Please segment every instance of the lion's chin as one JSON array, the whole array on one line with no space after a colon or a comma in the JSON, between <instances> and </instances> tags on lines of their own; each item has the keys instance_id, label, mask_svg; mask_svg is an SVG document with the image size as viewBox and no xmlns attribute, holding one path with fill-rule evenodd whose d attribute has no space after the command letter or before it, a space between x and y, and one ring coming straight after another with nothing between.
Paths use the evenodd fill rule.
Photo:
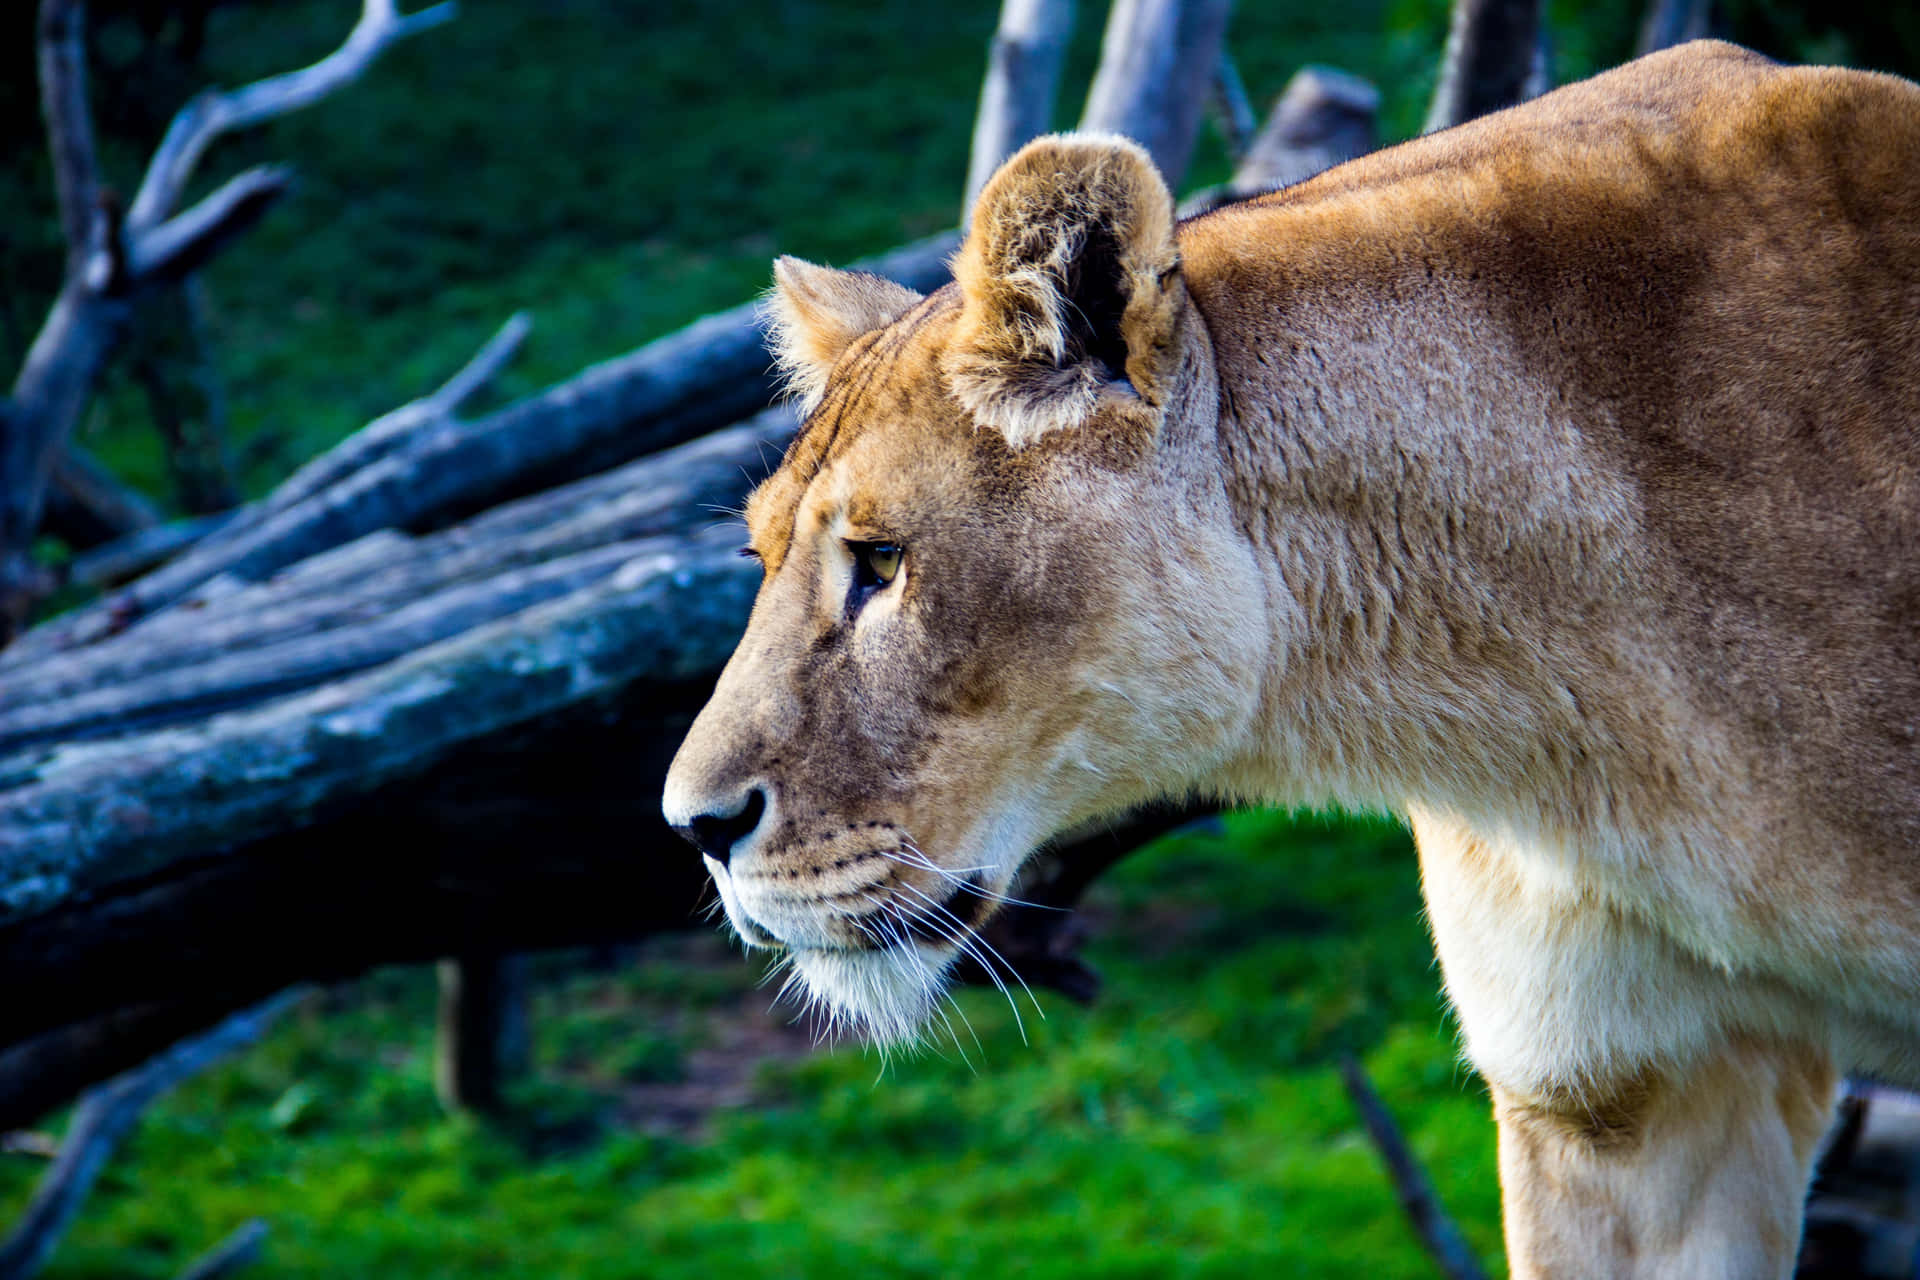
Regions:
<instances>
[{"instance_id":1,"label":"lion's chin","mask_svg":"<svg viewBox=\"0 0 1920 1280\"><path fill-rule=\"evenodd\" d=\"M827 1012L830 1026L844 1026L883 1048L914 1043L934 1011L945 989L944 973L957 953L953 947L929 946L916 941L875 950L796 948L791 952L793 968L807 995Z\"/></svg>"}]
</instances>

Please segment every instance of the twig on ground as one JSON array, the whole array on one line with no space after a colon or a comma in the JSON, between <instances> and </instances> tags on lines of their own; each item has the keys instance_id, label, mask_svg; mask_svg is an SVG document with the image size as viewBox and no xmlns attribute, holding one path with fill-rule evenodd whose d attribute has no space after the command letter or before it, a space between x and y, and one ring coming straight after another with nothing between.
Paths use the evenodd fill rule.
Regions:
<instances>
[{"instance_id":1,"label":"twig on ground","mask_svg":"<svg viewBox=\"0 0 1920 1280\"><path fill-rule=\"evenodd\" d=\"M1472 1251L1448 1215L1423 1169L1368 1079L1363 1067L1350 1055L1341 1056L1338 1066L1342 1081L1386 1167L1402 1207L1429 1255L1449 1280L1485 1280L1485 1275Z\"/></svg>"},{"instance_id":2,"label":"twig on ground","mask_svg":"<svg viewBox=\"0 0 1920 1280\"><path fill-rule=\"evenodd\" d=\"M185 1040L84 1096L77 1106L58 1155L41 1180L22 1219L0 1250L0 1280L25 1280L44 1264L84 1201L102 1168L148 1106L168 1089L259 1038L278 1015L307 994L303 987L284 992L248 1010L233 1015L208 1031Z\"/></svg>"},{"instance_id":3,"label":"twig on ground","mask_svg":"<svg viewBox=\"0 0 1920 1280\"><path fill-rule=\"evenodd\" d=\"M252 1263L259 1257L267 1232L266 1222L256 1218L245 1223L212 1249L198 1258L179 1274L176 1280L216 1280Z\"/></svg>"}]
</instances>

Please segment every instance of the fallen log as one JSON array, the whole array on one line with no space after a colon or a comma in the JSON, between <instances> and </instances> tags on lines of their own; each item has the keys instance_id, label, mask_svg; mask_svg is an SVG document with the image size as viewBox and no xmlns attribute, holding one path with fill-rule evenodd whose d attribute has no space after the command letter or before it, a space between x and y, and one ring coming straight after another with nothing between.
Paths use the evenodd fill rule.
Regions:
<instances>
[{"instance_id":1,"label":"fallen log","mask_svg":"<svg viewBox=\"0 0 1920 1280\"><path fill-rule=\"evenodd\" d=\"M774 390L757 304L745 304L701 321L490 415L469 422L441 414L421 419L404 438L367 451L353 437L338 450L362 456L354 466L325 465L340 472L318 489L285 499L269 499L262 510L209 537L180 559L91 605L36 628L0 654L0 673L110 636L222 575L256 582L291 564L381 529L426 531L516 497L552 488L700 436L767 407ZM858 265L916 288L931 289L944 281L957 236L946 232Z\"/></svg>"},{"instance_id":2,"label":"fallen log","mask_svg":"<svg viewBox=\"0 0 1920 1280\"><path fill-rule=\"evenodd\" d=\"M687 924L706 883L699 863L660 823L657 798L667 759L739 636L758 580L728 516L794 428L784 409L720 431L766 406L771 390L757 307L748 303L472 421L457 416L463 389L511 353L511 328L444 389L376 423L154 572L25 636L0 657L0 963L13 981L0 1014L0 1117L49 1100L29 1062L56 1062L74 1089L145 1052L170 1029L301 979L343 977L377 964L626 939ZM1083 994L1094 979L1073 963L1062 912L1009 912L994 945ZM1219 2L1132 7L1178 35L1197 99L1217 62ZM926 290L946 280L950 233L872 261L869 267ZM1083 884L1072 844L1052 854L1047 902L1067 906ZM1107 79L1125 110L1167 100L1136 65ZM1118 856L1104 835L1089 866Z\"/></svg>"}]
</instances>

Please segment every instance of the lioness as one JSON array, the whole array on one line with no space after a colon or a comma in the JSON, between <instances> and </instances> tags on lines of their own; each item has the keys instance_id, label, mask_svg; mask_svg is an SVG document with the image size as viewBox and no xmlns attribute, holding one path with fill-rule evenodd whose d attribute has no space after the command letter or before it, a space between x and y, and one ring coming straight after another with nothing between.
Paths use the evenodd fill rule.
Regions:
<instances>
[{"instance_id":1,"label":"lioness","mask_svg":"<svg viewBox=\"0 0 1920 1280\"><path fill-rule=\"evenodd\" d=\"M1153 798L1187 794L1394 809L1410 817L1446 988L1494 1101L1513 1275L1785 1277L1795 1259L1804 1184L1841 1070L1920 1076L1920 87L1884 75L1779 66L1706 41L1653 56L1509 111L1349 163L1293 187L1177 225L1169 192L1141 150L1116 137L1045 137L1015 155L983 192L951 285L926 298L882 280L781 259L772 303L781 361L808 412L801 434L745 513L765 578L747 633L670 771L664 810L703 849L732 924L749 944L786 948L814 996L884 1039L909 1035L1031 848L1063 829Z\"/></svg>"}]
</instances>

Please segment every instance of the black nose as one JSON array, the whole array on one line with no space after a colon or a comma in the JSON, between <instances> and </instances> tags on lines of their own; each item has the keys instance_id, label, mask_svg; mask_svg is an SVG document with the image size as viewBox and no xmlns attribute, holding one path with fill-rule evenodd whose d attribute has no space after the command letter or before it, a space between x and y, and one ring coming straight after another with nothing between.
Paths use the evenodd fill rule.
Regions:
<instances>
[{"instance_id":1,"label":"black nose","mask_svg":"<svg viewBox=\"0 0 1920 1280\"><path fill-rule=\"evenodd\" d=\"M745 803L738 813L728 817L706 814L694 817L688 825L675 828L679 833L707 855L723 865L728 864L734 844L751 834L758 824L766 809L766 797L762 789L755 787L749 793Z\"/></svg>"}]
</instances>

